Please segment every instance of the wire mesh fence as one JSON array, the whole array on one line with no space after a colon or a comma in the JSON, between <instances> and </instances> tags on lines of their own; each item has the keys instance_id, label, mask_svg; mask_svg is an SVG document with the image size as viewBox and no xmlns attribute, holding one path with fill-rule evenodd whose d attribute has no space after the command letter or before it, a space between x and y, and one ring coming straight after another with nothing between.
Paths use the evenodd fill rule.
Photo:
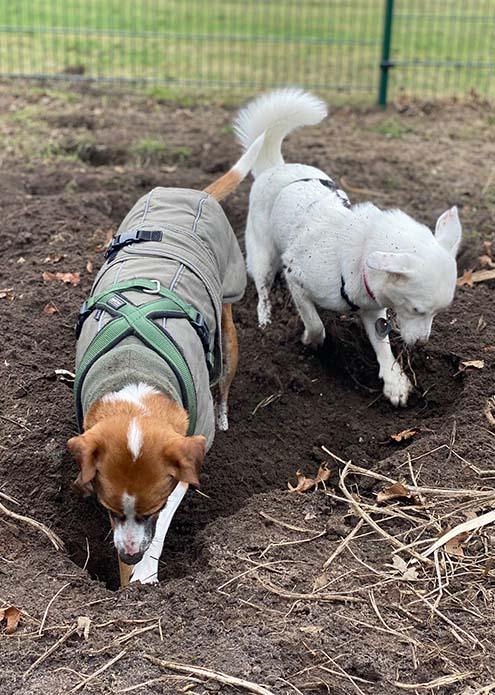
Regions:
<instances>
[{"instance_id":1,"label":"wire mesh fence","mask_svg":"<svg viewBox=\"0 0 495 695\"><path fill-rule=\"evenodd\" d=\"M464 95L471 89L489 97L495 93L493 50L495 43L495 0L315 0L108 0L0 0L0 75L47 78L125 81L160 84L192 93L220 90L226 93L295 83L325 93L341 93L372 101L377 95L381 74L388 73L389 94L394 96L401 91L420 96ZM382 59L387 10L391 13L390 57L384 66Z\"/></svg>"}]
</instances>

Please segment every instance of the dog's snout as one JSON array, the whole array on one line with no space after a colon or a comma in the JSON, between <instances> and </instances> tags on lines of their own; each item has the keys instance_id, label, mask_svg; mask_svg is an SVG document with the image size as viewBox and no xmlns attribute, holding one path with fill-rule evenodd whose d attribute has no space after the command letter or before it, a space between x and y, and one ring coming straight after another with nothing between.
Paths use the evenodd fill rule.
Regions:
<instances>
[{"instance_id":1,"label":"dog's snout","mask_svg":"<svg viewBox=\"0 0 495 695\"><path fill-rule=\"evenodd\" d=\"M143 557L145 551L139 551L134 553L119 552L119 556L121 561L127 565L134 565L138 563Z\"/></svg>"}]
</instances>

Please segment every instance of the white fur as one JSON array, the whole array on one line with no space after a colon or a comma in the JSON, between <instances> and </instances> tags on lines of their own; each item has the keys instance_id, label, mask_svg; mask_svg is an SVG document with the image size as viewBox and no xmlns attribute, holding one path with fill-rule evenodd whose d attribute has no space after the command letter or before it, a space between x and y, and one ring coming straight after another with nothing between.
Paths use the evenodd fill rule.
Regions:
<instances>
[{"instance_id":1,"label":"white fur","mask_svg":"<svg viewBox=\"0 0 495 695\"><path fill-rule=\"evenodd\" d=\"M152 387L144 383L141 382L137 384L129 384L118 391L109 393L103 396L102 400L107 402L126 401L140 407L145 411L144 399L148 396L158 394L158 391Z\"/></svg>"},{"instance_id":2,"label":"white fur","mask_svg":"<svg viewBox=\"0 0 495 695\"><path fill-rule=\"evenodd\" d=\"M265 141L259 156L253 164L252 169L255 177L265 169L282 164L281 143L285 136L298 127L306 125L315 125L325 118L327 114L326 104L313 95L296 88L278 90L262 95L245 107L240 113L234 124L234 130L245 150L249 148L259 136L265 134Z\"/></svg>"},{"instance_id":3,"label":"white fur","mask_svg":"<svg viewBox=\"0 0 495 695\"><path fill-rule=\"evenodd\" d=\"M167 532L174 515L188 488L188 484L183 482L179 482L169 497L165 506L160 513L157 523L154 537L143 557L135 566L132 575L131 582L152 583L158 582L158 565Z\"/></svg>"},{"instance_id":4,"label":"white fur","mask_svg":"<svg viewBox=\"0 0 495 695\"><path fill-rule=\"evenodd\" d=\"M325 330L315 306L342 312L350 309L341 295L341 277L345 279L345 290L352 302L359 306L366 332L375 350L384 384L383 393L394 405L405 404L412 387L393 356L388 338L378 339L375 329L375 321L384 315L385 306L395 311L403 340L410 345L428 340L434 315L447 307L453 299L456 281L455 255L461 238L461 227L456 208L449 210L439 218L434 237L429 229L399 210L382 211L369 202L347 209L342 194L323 186L318 179L330 179L324 171L301 164L285 164L281 154L282 139L295 128L306 123L316 123L327 113L324 105L311 95L295 90L282 90L260 97L241 111L235 125L238 136L244 147L265 131L265 140L253 169L256 179L252 187L246 231L247 268L256 285L258 296L258 321L262 328L272 320L269 293L276 272L283 269L292 297L304 323L303 344L320 346L325 338ZM365 279L374 297L366 290Z\"/></svg>"},{"instance_id":5,"label":"white fur","mask_svg":"<svg viewBox=\"0 0 495 695\"><path fill-rule=\"evenodd\" d=\"M118 552L130 555L136 554L142 547L145 542L144 526L136 521L135 516L135 497L124 492L122 501L125 520L116 524L114 528L114 544Z\"/></svg>"},{"instance_id":6,"label":"white fur","mask_svg":"<svg viewBox=\"0 0 495 695\"><path fill-rule=\"evenodd\" d=\"M129 427L127 433L127 439L128 447L134 461L136 461L140 454L143 442L143 433L136 418L132 418L130 422Z\"/></svg>"}]
</instances>

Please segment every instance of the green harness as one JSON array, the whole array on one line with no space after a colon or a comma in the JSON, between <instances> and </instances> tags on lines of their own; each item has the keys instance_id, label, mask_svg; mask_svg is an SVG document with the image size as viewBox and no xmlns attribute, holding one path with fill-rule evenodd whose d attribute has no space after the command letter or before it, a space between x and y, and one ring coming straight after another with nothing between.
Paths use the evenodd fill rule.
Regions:
<instances>
[{"instance_id":1,"label":"green harness","mask_svg":"<svg viewBox=\"0 0 495 695\"><path fill-rule=\"evenodd\" d=\"M195 431L197 416L197 400L195 387L191 372L181 350L170 334L156 323L154 319L163 318L186 318L195 330L202 342L209 368L213 362L209 347L209 331L200 313L192 306L182 300L175 292L161 287L159 281L139 278L115 284L107 290L91 297L82 305L75 333L79 334L83 323L94 310L103 310L113 317L95 336L88 347L76 371L74 386L74 394L78 424L81 431L83 423L82 390L84 380L89 370L98 359L128 336L136 336L148 347L153 350L164 360L174 373L179 383L184 408L189 412L189 422L188 435L192 435ZM137 306L121 294L129 291L139 291L161 297Z\"/></svg>"}]
</instances>

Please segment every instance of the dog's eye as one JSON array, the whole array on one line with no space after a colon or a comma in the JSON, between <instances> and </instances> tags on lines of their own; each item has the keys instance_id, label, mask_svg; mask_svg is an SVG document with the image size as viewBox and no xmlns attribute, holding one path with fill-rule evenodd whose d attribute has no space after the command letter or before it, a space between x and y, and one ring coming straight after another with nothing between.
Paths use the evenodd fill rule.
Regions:
<instances>
[{"instance_id":1,"label":"dog's eye","mask_svg":"<svg viewBox=\"0 0 495 695\"><path fill-rule=\"evenodd\" d=\"M413 312L418 315L424 315L425 313L425 312L421 310L417 307L413 307Z\"/></svg>"},{"instance_id":2,"label":"dog's eye","mask_svg":"<svg viewBox=\"0 0 495 695\"><path fill-rule=\"evenodd\" d=\"M125 522L126 518L125 515L121 514L118 513L111 510L109 510L109 512L111 516L114 520L119 522L121 523Z\"/></svg>"}]
</instances>

